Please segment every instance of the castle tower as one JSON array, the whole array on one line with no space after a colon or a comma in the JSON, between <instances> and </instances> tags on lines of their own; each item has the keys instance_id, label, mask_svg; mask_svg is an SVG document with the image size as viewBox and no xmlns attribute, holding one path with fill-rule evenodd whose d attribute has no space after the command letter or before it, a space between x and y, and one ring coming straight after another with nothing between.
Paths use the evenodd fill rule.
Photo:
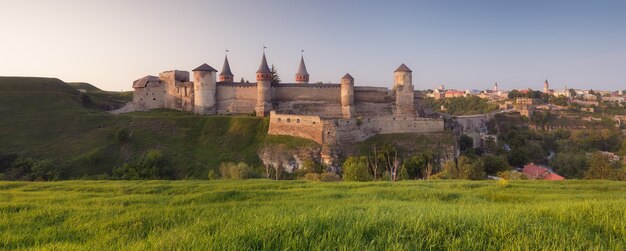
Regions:
<instances>
[{"instance_id":1,"label":"castle tower","mask_svg":"<svg viewBox=\"0 0 626 251\"><path fill-rule=\"evenodd\" d=\"M403 116L415 116L416 114L414 107L414 88L412 84L412 72L405 64L401 64L394 72L394 88L396 95L396 114Z\"/></svg>"},{"instance_id":2,"label":"castle tower","mask_svg":"<svg viewBox=\"0 0 626 251\"><path fill-rule=\"evenodd\" d=\"M499 91L498 84L499 83L495 82L494 86L494 90L493 88L494 92L498 92Z\"/></svg>"},{"instance_id":3,"label":"castle tower","mask_svg":"<svg viewBox=\"0 0 626 251\"><path fill-rule=\"evenodd\" d=\"M309 82L309 74L307 71L303 57L302 55L298 71L295 76L295 82L299 84L308 84Z\"/></svg>"},{"instance_id":4,"label":"castle tower","mask_svg":"<svg viewBox=\"0 0 626 251\"><path fill-rule=\"evenodd\" d=\"M222 82L227 82L232 83L234 78L234 76L231 71L228 59L226 54L221 74L220 72L219 77L219 81Z\"/></svg>"},{"instance_id":5,"label":"castle tower","mask_svg":"<svg viewBox=\"0 0 626 251\"><path fill-rule=\"evenodd\" d=\"M263 117L268 114L272 107L271 86L272 74L270 69L268 66L266 58L265 53L263 53L262 60L259 68L256 73L257 83L257 98L256 113L257 117Z\"/></svg>"},{"instance_id":6,"label":"castle tower","mask_svg":"<svg viewBox=\"0 0 626 251\"><path fill-rule=\"evenodd\" d=\"M194 82L194 112L197 114L216 114L216 74L217 70L206 64L201 65L193 70Z\"/></svg>"},{"instance_id":7,"label":"castle tower","mask_svg":"<svg viewBox=\"0 0 626 251\"><path fill-rule=\"evenodd\" d=\"M341 99L342 113L344 118L350 118L355 115L354 100L354 78L348 73L342 77L340 82L341 84Z\"/></svg>"},{"instance_id":8,"label":"castle tower","mask_svg":"<svg viewBox=\"0 0 626 251\"><path fill-rule=\"evenodd\" d=\"M543 92L547 94L548 92L549 94L549 84L547 78L544 83L544 87Z\"/></svg>"}]
</instances>

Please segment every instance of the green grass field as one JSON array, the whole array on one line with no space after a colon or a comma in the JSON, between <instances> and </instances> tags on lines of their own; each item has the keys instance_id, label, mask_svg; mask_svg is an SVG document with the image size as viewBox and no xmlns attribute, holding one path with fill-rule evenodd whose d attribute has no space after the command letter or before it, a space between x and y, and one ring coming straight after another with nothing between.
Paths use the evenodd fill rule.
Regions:
<instances>
[{"instance_id":1,"label":"green grass field","mask_svg":"<svg viewBox=\"0 0 626 251\"><path fill-rule=\"evenodd\" d=\"M420 181L360 183L327 183L296 181L247 180L243 181L75 181L53 182L0 182L0 249L101 250L115 249L128 250L148 249L153 250L195 249L204 250L249 250L253 249L292 250L310 249L321 250L420 250L424 249L481 250L590 250L624 250L626 246L626 183L605 181L576 181L554 182L512 181L509 187L500 187L493 181Z\"/></svg>"}]
</instances>

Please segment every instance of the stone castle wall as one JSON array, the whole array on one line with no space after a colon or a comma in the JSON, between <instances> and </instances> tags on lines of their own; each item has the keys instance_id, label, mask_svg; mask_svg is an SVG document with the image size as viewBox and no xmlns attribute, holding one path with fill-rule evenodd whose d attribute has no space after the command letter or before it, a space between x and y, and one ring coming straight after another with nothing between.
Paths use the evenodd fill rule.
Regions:
<instances>
[{"instance_id":1,"label":"stone castle wall","mask_svg":"<svg viewBox=\"0 0 626 251\"><path fill-rule=\"evenodd\" d=\"M273 135L285 135L298 137L312 140L320 144L323 144L323 123L319 116L290 115L286 114L278 114L273 110L270 114L270 124L268 134Z\"/></svg>"},{"instance_id":2,"label":"stone castle wall","mask_svg":"<svg viewBox=\"0 0 626 251\"><path fill-rule=\"evenodd\" d=\"M363 141L377 134L410 133L444 132L444 123L443 119L420 118L407 116L377 116L379 117L366 118L338 119L326 120L324 128L325 144L337 145Z\"/></svg>"},{"instance_id":3,"label":"stone castle wall","mask_svg":"<svg viewBox=\"0 0 626 251\"><path fill-rule=\"evenodd\" d=\"M257 100L257 88L256 84L234 83L217 83L216 98L217 114L249 114L254 113Z\"/></svg>"},{"instance_id":4,"label":"stone castle wall","mask_svg":"<svg viewBox=\"0 0 626 251\"><path fill-rule=\"evenodd\" d=\"M443 119L420 118L405 116L401 117L393 116L383 116L371 118L331 119L323 119L318 116L290 115L272 112L270 114L270 128L267 134L274 135L286 135L310 139L322 145L337 145L346 144L363 141L377 134L443 132L444 130L444 123Z\"/></svg>"}]
</instances>

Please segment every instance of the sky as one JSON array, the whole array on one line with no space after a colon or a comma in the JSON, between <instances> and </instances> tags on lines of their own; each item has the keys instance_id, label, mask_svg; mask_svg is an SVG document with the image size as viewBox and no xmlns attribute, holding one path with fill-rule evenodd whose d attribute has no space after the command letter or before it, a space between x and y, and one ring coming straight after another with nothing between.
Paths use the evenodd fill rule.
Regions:
<instances>
[{"instance_id":1,"label":"sky","mask_svg":"<svg viewBox=\"0 0 626 251\"><path fill-rule=\"evenodd\" d=\"M0 0L0 76L26 76L57 77L67 82L88 82L106 90L130 90L133 81L144 76L174 69L190 71L205 62L221 71L226 48L235 80L245 79L254 82L264 46L269 64L275 65L283 82L293 82L302 50L312 82L337 82L346 72L354 76L356 85L390 87L393 80L393 71L403 62L413 70L413 83L416 89L430 89L442 84L449 88L464 89L488 89L497 81L501 89L542 89L546 78L554 88L626 89L626 1L563 1L439 0L427 1L249 0L200 1L186 0L167 1L161 0L19 0Z\"/></svg>"}]
</instances>

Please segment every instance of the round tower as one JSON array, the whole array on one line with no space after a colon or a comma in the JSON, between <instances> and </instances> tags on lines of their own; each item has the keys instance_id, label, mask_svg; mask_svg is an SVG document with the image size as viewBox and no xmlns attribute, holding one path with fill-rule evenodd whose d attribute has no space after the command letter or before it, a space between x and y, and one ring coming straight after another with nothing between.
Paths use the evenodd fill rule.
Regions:
<instances>
[{"instance_id":1,"label":"round tower","mask_svg":"<svg viewBox=\"0 0 626 251\"><path fill-rule=\"evenodd\" d=\"M405 64L401 64L394 72L394 88L396 95L396 114L402 116L415 116L416 114L414 107L414 88L412 84L412 72Z\"/></svg>"},{"instance_id":2,"label":"round tower","mask_svg":"<svg viewBox=\"0 0 626 251\"><path fill-rule=\"evenodd\" d=\"M547 93L545 94L549 93L549 84L547 78L544 83L544 93Z\"/></svg>"},{"instance_id":3,"label":"round tower","mask_svg":"<svg viewBox=\"0 0 626 251\"><path fill-rule=\"evenodd\" d=\"M307 71L306 66L304 60L302 55L298 71L295 76L295 82L299 84L308 84L309 82L309 74Z\"/></svg>"},{"instance_id":4,"label":"round tower","mask_svg":"<svg viewBox=\"0 0 626 251\"><path fill-rule=\"evenodd\" d=\"M207 64L203 64L193 70L194 80L193 84L194 86L194 112L197 114L216 114L216 100L215 96L216 92L216 70Z\"/></svg>"},{"instance_id":5,"label":"round tower","mask_svg":"<svg viewBox=\"0 0 626 251\"><path fill-rule=\"evenodd\" d=\"M225 82L232 83L234 78L234 76L231 71L228 59L226 54L221 74L220 72L219 77L219 81L221 82Z\"/></svg>"},{"instance_id":6,"label":"round tower","mask_svg":"<svg viewBox=\"0 0 626 251\"><path fill-rule=\"evenodd\" d=\"M341 98L342 114L344 118L350 118L355 115L354 102L354 78L348 73L341 78Z\"/></svg>"},{"instance_id":7,"label":"round tower","mask_svg":"<svg viewBox=\"0 0 626 251\"><path fill-rule=\"evenodd\" d=\"M256 113L257 117L263 117L269 114L272 107L271 86L272 74L270 69L268 66L266 58L265 53L263 53L261 64L256 74L257 84L257 98Z\"/></svg>"}]
</instances>

